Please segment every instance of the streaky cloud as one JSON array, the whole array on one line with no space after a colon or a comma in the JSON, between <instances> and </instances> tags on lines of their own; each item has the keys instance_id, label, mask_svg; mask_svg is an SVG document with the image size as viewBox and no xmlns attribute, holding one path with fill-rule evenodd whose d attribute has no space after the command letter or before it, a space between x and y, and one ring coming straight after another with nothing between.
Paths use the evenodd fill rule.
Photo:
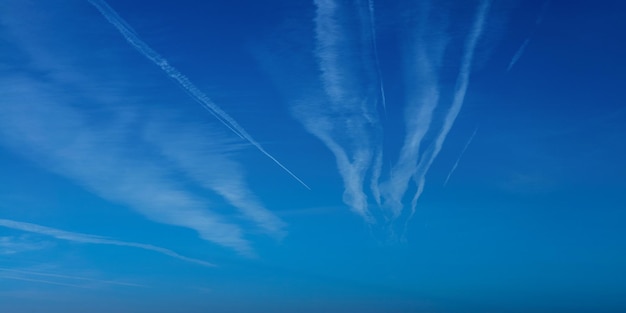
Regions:
<instances>
[{"instance_id":1,"label":"streaky cloud","mask_svg":"<svg viewBox=\"0 0 626 313\"><path fill-rule=\"evenodd\" d=\"M391 220L397 219L404 209L403 198L407 191L412 177L416 172L420 161L423 156L422 145L427 134L431 129L434 119L434 114L440 102L439 71L449 41L444 31L445 25L441 23L432 23L430 20L433 9L429 3L422 3L422 12L415 40L416 44L410 58L409 74L416 75L409 83L412 87L408 97L408 102L405 109L405 137L397 161L391 168L389 179L380 186L384 196L384 207L391 215ZM427 36L426 30L435 36Z\"/></svg>"},{"instance_id":2,"label":"streaky cloud","mask_svg":"<svg viewBox=\"0 0 626 313\"><path fill-rule=\"evenodd\" d=\"M382 79L382 74L378 49L375 14L374 0L368 0L368 6L369 20L372 42L372 46L376 67L377 74L379 83L379 89L383 111L387 116L387 108L385 91L383 77Z\"/></svg>"},{"instance_id":3,"label":"streaky cloud","mask_svg":"<svg viewBox=\"0 0 626 313\"><path fill-rule=\"evenodd\" d=\"M335 156L338 169L344 183L343 201L356 213L360 215L368 222L374 222L368 207L368 198L364 190L366 177L371 170L373 160L381 147L378 141L380 129L376 104L376 81L374 67L365 55L372 49L371 28L367 5L359 5L356 13L348 9L341 3L331 0L316 0L315 31L316 47L315 52L320 72L320 79L326 96L296 104L294 111L295 117L301 121L307 131L320 139ZM348 39L353 35L351 26L356 26L358 40ZM373 169L372 179L376 180L377 170Z\"/></svg>"},{"instance_id":4,"label":"streaky cloud","mask_svg":"<svg viewBox=\"0 0 626 313\"><path fill-rule=\"evenodd\" d=\"M197 264L208 267L215 267L215 265L205 261L184 256L177 253L171 250L164 248L147 244L138 243L115 240L100 236L73 232L48 227L35 224L5 219L0 219L0 226L27 232L50 236L60 240L82 243L131 247L155 252L178 259L188 262Z\"/></svg>"},{"instance_id":5,"label":"streaky cloud","mask_svg":"<svg viewBox=\"0 0 626 313\"><path fill-rule=\"evenodd\" d=\"M0 95L5 101L0 104L0 142L38 163L45 168L71 179L86 189L109 201L127 206L155 222L193 229L203 239L235 250L244 255L252 255L252 250L238 226L225 221L223 217L207 209L205 200L183 189L170 178L170 173L156 160L134 155L130 146L126 145L128 132L127 125L116 119L109 123L95 127L89 123L84 113L66 104L72 102L70 95L64 94L59 86L50 86L29 78L13 77L6 81L0 79Z\"/></svg>"},{"instance_id":6,"label":"streaky cloud","mask_svg":"<svg viewBox=\"0 0 626 313\"><path fill-rule=\"evenodd\" d=\"M442 186L446 186L450 178L458 166L460 161L464 154L467 149L472 142L477 132L478 128L476 128L473 132L464 146L456 161L447 176Z\"/></svg>"},{"instance_id":7,"label":"streaky cloud","mask_svg":"<svg viewBox=\"0 0 626 313\"><path fill-rule=\"evenodd\" d=\"M102 0L88 0L106 19L109 23L115 27L130 45L165 72L168 76L178 83L181 88L193 99L200 104L224 125L241 138L246 140L250 143L306 188L311 188L273 156L241 126L229 115L218 106L204 93L184 75L181 73L164 58L144 42L128 24L119 16L115 10L108 5L106 1Z\"/></svg>"}]
</instances>

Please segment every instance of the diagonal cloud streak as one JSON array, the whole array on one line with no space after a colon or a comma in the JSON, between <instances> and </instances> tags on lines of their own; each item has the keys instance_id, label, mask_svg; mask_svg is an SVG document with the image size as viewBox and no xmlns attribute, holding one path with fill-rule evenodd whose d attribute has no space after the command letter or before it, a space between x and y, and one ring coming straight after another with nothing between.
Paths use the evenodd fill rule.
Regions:
<instances>
[{"instance_id":1,"label":"diagonal cloud streak","mask_svg":"<svg viewBox=\"0 0 626 313\"><path fill-rule=\"evenodd\" d=\"M107 20L110 24L114 26L131 46L156 65L183 88L189 96L199 103L224 125L241 138L246 140L250 143L306 188L311 189L303 181L268 152L241 126L223 110L210 100L210 98L196 87L189 79L175 68L164 58L142 40L138 36L132 28L103 0L88 0Z\"/></svg>"},{"instance_id":2,"label":"diagonal cloud streak","mask_svg":"<svg viewBox=\"0 0 626 313\"><path fill-rule=\"evenodd\" d=\"M460 161L464 154L467 149L473 140L477 132L478 128L476 128L466 143L461 152L459 156L448 174L442 186L446 186L450 178L458 166Z\"/></svg>"},{"instance_id":3,"label":"diagonal cloud streak","mask_svg":"<svg viewBox=\"0 0 626 313\"><path fill-rule=\"evenodd\" d=\"M155 252L181 260L188 262L197 264L208 267L215 267L215 264L181 255L171 250L164 248L147 244L129 242L114 240L99 236L87 234L71 232L39 225L11 220L4 219L0 219L0 226L27 232L50 236L60 240L82 243L131 247Z\"/></svg>"}]
</instances>

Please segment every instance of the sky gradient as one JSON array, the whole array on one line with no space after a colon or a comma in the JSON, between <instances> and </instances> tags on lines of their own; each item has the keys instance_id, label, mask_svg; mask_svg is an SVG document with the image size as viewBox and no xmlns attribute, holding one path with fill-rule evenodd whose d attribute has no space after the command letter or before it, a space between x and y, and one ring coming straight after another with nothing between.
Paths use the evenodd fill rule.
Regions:
<instances>
[{"instance_id":1,"label":"sky gradient","mask_svg":"<svg viewBox=\"0 0 626 313\"><path fill-rule=\"evenodd\" d=\"M1 0L0 5L0 231L0 311L15 313L40 312L508 312L624 312L626 305L626 96L623 90L626 20L622 1L491 0L453 1L298 0L294 1L141 1L65 0L61 1Z\"/></svg>"}]
</instances>

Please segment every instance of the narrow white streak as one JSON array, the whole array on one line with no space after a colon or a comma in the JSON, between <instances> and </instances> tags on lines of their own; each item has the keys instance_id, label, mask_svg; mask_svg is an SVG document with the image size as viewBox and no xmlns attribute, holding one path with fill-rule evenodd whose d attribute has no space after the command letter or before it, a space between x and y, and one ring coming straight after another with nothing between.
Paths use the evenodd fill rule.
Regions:
<instances>
[{"instance_id":1,"label":"narrow white streak","mask_svg":"<svg viewBox=\"0 0 626 313\"><path fill-rule=\"evenodd\" d=\"M445 140L457 117L462 107L469 82L472 62L476 46L481 36L491 2L491 0L483 0L479 8L470 33L465 44L465 51L462 59L461 66L456 85L451 107L446 113L443 126L436 138L434 144L424 154L418 164L417 170L414 176L414 180L418 186L418 191L414 198L409 219L415 214L416 204L425 183L425 176L441 149Z\"/></svg>"},{"instance_id":2,"label":"narrow white streak","mask_svg":"<svg viewBox=\"0 0 626 313\"><path fill-rule=\"evenodd\" d=\"M0 271L8 273L13 273L17 274L35 276L39 276L63 279L67 280L84 281L103 284L117 285L121 286L136 287L146 287L138 284L123 282L97 279L85 277L65 275L53 273L38 272L36 271L22 270L6 268L0 268Z\"/></svg>"},{"instance_id":3,"label":"narrow white streak","mask_svg":"<svg viewBox=\"0 0 626 313\"><path fill-rule=\"evenodd\" d=\"M476 128L466 143L459 156L448 174L443 184L444 188L446 186L450 178L458 166L459 163L465 152L471 143L473 139L477 132L478 128Z\"/></svg>"},{"instance_id":4,"label":"narrow white streak","mask_svg":"<svg viewBox=\"0 0 626 313\"><path fill-rule=\"evenodd\" d=\"M368 7L370 23L370 28L372 41L372 45L375 61L376 68L379 84L379 88L383 110L386 116L387 112L386 103L386 99L384 85L380 63L378 49L377 37L375 23L375 19L374 4L373 0L368 0Z\"/></svg>"},{"instance_id":5,"label":"narrow white streak","mask_svg":"<svg viewBox=\"0 0 626 313\"><path fill-rule=\"evenodd\" d=\"M513 66L517 63L523 54L526 48L530 42L531 38L529 38L531 37L527 38L516 52L512 58L507 68L507 72L511 70Z\"/></svg>"},{"instance_id":6,"label":"narrow white streak","mask_svg":"<svg viewBox=\"0 0 626 313\"><path fill-rule=\"evenodd\" d=\"M128 242L109 239L108 238L94 235L71 232L66 231L34 224L16 221L4 219L0 219L0 226L4 227L53 237L57 239L81 243L122 246L132 247L155 252L162 254L188 262L195 263L203 266L214 267L214 264L204 261L183 256L171 250L164 248L147 244Z\"/></svg>"},{"instance_id":7,"label":"narrow white streak","mask_svg":"<svg viewBox=\"0 0 626 313\"><path fill-rule=\"evenodd\" d=\"M129 28L124 20L103 0L88 0L107 20L111 24L117 29L126 40L130 44L145 57L155 64L182 87L193 99L199 103L222 123L238 136L248 141L260 151L305 187L310 190L310 188L299 178L263 148L249 133L224 111L210 100L210 98L200 90L184 75L175 68L165 59L143 41Z\"/></svg>"},{"instance_id":8,"label":"narrow white streak","mask_svg":"<svg viewBox=\"0 0 626 313\"><path fill-rule=\"evenodd\" d=\"M219 194L240 211L245 217L254 222L263 230L279 238L285 237L285 223L262 205L245 182L243 171L237 163L227 158L229 143L214 141L209 142L202 139L212 132L208 129L186 125L182 123L167 123L155 122L154 125L149 126L146 132L146 140L156 146L162 154L171 160L190 178L202 186ZM174 128L178 131L170 131Z\"/></svg>"}]
</instances>

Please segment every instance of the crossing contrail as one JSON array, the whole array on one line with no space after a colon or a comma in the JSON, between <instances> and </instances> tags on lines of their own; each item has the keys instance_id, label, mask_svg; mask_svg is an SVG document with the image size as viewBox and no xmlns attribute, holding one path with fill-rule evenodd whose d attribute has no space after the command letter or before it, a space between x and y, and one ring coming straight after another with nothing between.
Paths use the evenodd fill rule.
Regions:
<instances>
[{"instance_id":1,"label":"crossing contrail","mask_svg":"<svg viewBox=\"0 0 626 313\"><path fill-rule=\"evenodd\" d=\"M117 29L126 40L130 44L145 57L155 64L182 87L190 97L199 103L224 125L241 138L246 140L250 143L310 191L310 187L306 185L303 181L287 168L268 152L241 126L230 116L213 102L183 74L181 73L164 58L142 40L139 37L129 25L103 0L88 0L107 20L111 24Z\"/></svg>"}]
</instances>

